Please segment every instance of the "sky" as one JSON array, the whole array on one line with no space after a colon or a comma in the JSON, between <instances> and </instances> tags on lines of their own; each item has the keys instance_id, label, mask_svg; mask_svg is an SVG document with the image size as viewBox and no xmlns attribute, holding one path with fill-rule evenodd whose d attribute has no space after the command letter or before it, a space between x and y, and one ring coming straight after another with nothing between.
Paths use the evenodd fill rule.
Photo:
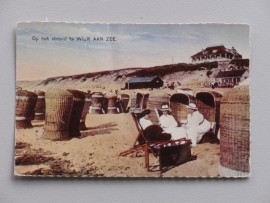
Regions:
<instances>
[{"instance_id":1,"label":"sky","mask_svg":"<svg viewBox=\"0 0 270 203\"><path fill-rule=\"evenodd\" d=\"M71 23L33 22L29 23L23 22L17 24L16 37L16 80L34 80L45 79L49 77L63 76L108 70L137 67L149 67L175 63L189 63L191 56L210 46L223 45L227 48L235 48L241 54L243 58L250 58L249 41L249 26L245 24L103 24ZM80 41L78 37L88 39L88 41ZM54 36L58 40L53 40Z\"/></svg>"}]
</instances>

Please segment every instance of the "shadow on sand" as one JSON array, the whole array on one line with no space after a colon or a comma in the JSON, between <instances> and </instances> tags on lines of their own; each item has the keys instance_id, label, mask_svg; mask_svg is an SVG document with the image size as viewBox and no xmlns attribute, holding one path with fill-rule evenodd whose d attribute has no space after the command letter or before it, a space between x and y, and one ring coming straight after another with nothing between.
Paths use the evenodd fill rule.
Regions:
<instances>
[{"instance_id":1,"label":"shadow on sand","mask_svg":"<svg viewBox=\"0 0 270 203\"><path fill-rule=\"evenodd\" d=\"M109 134L113 131L118 130L120 129L116 128L113 128L117 126L117 124L113 122L111 122L97 126L87 128L87 130L85 131L81 131L81 137L79 138L84 138L84 137L100 135Z\"/></svg>"},{"instance_id":2,"label":"shadow on sand","mask_svg":"<svg viewBox=\"0 0 270 203\"><path fill-rule=\"evenodd\" d=\"M197 160L197 156L195 155L191 155L190 160L187 161L183 163L177 165L173 165L165 167L161 169L160 170L160 165L156 164L154 165L150 165L149 167L149 171L152 172L160 172L161 174L166 172L173 168L174 168L183 164L189 162Z\"/></svg>"}]
</instances>

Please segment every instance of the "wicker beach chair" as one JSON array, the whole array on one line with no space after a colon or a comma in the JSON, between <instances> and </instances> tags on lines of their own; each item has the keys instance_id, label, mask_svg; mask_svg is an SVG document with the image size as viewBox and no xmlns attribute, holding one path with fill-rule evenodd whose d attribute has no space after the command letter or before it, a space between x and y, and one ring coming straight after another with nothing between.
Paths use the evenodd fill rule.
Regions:
<instances>
[{"instance_id":1,"label":"wicker beach chair","mask_svg":"<svg viewBox=\"0 0 270 203\"><path fill-rule=\"evenodd\" d=\"M212 126L211 130L212 130L214 134L218 134L217 133L219 127L220 113L220 104L222 97L222 95L216 92L212 91L201 91L203 92L198 92L196 95L197 105L199 112L202 113L205 118L206 119L210 122Z\"/></svg>"},{"instance_id":2,"label":"wicker beach chair","mask_svg":"<svg viewBox=\"0 0 270 203\"><path fill-rule=\"evenodd\" d=\"M189 94L185 93L174 93L170 98L170 107L172 111L172 115L174 116L175 120L179 122L179 125L181 125L181 121L183 120L187 120L188 111L187 110L186 105L188 105L191 103L196 103L196 101L195 97Z\"/></svg>"},{"instance_id":3,"label":"wicker beach chair","mask_svg":"<svg viewBox=\"0 0 270 203\"><path fill-rule=\"evenodd\" d=\"M119 109L119 113L127 113L128 106L130 98L131 97L127 94L120 94L120 96L121 97L117 98L117 100L116 104L118 109Z\"/></svg>"},{"instance_id":4,"label":"wicker beach chair","mask_svg":"<svg viewBox=\"0 0 270 203\"><path fill-rule=\"evenodd\" d=\"M129 150L124 151L120 153L120 156L127 156L128 154L136 152L140 150L144 150L145 165L145 169L146 167L148 171L152 171L150 169L149 157L149 153L152 153L154 157L159 159L159 169L161 172L165 171L169 168L179 165L188 161L191 159L191 148L190 150L191 140L184 138L176 140L159 140L152 137L154 136L150 136L146 133L150 131L148 130L153 130L151 134L157 134L162 133L162 129L156 125L150 126L144 130L142 128L139 122L139 120L142 116L131 111L131 115L137 128L138 132L137 136L133 145ZM161 129L161 131L158 130Z\"/></svg>"},{"instance_id":5,"label":"wicker beach chair","mask_svg":"<svg viewBox=\"0 0 270 203\"><path fill-rule=\"evenodd\" d=\"M16 92L16 128L19 129L32 128L31 120L35 119L34 118L35 112L35 109L34 111L37 101L37 95L33 92L28 91L26 90L22 90L18 88L18 89Z\"/></svg>"},{"instance_id":6,"label":"wicker beach chair","mask_svg":"<svg viewBox=\"0 0 270 203\"><path fill-rule=\"evenodd\" d=\"M249 86L240 86L227 91L221 101L220 114L220 160L219 173L221 177L248 177L250 172L250 99Z\"/></svg>"},{"instance_id":7,"label":"wicker beach chair","mask_svg":"<svg viewBox=\"0 0 270 203\"><path fill-rule=\"evenodd\" d=\"M148 103L148 107L151 111L150 115L152 119L153 124L159 125L159 120L157 116L156 117L155 109L158 109L158 114L161 115L162 115L162 112L159 110L162 105L162 104L166 103L170 103L169 102L170 95L166 93L162 92L154 92L149 95Z\"/></svg>"},{"instance_id":8,"label":"wicker beach chair","mask_svg":"<svg viewBox=\"0 0 270 203\"><path fill-rule=\"evenodd\" d=\"M217 134L219 129L220 123L220 104L222 97L222 95L216 92L212 91L201 91L203 92L199 92L196 94L197 106L200 113L203 114L204 118L208 120L211 124L211 128L209 132L208 132L204 135L199 143L204 143L208 142L213 143L219 143L219 141L217 138Z\"/></svg>"},{"instance_id":9,"label":"wicker beach chair","mask_svg":"<svg viewBox=\"0 0 270 203\"><path fill-rule=\"evenodd\" d=\"M149 94L138 93L135 93L131 94L131 105L129 111L132 112L138 112L148 108L149 100Z\"/></svg>"},{"instance_id":10,"label":"wicker beach chair","mask_svg":"<svg viewBox=\"0 0 270 203\"><path fill-rule=\"evenodd\" d=\"M35 94L37 94L37 102L35 108L35 115L34 120L45 120L45 92L43 91L39 91Z\"/></svg>"}]
</instances>

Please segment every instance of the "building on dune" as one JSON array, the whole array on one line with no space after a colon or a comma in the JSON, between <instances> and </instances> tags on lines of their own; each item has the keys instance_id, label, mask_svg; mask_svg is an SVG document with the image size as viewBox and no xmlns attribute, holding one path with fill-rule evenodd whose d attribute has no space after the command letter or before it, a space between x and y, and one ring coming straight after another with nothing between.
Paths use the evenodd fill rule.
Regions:
<instances>
[{"instance_id":1,"label":"building on dune","mask_svg":"<svg viewBox=\"0 0 270 203\"><path fill-rule=\"evenodd\" d=\"M239 84L240 83L249 77L249 72L246 70L233 70L231 71L221 71L217 74L215 78L215 82L217 82L219 86L223 87L227 86L232 87Z\"/></svg>"},{"instance_id":2,"label":"building on dune","mask_svg":"<svg viewBox=\"0 0 270 203\"><path fill-rule=\"evenodd\" d=\"M191 56L192 63L199 63L208 62L219 61L223 61L235 59L242 59L242 55L239 54L233 46L231 49L225 48L224 44L219 46L216 46L208 47L197 53Z\"/></svg>"},{"instance_id":3,"label":"building on dune","mask_svg":"<svg viewBox=\"0 0 270 203\"><path fill-rule=\"evenodd\" d=\"M164 83L162 79L160 77L156 76L152 76L150 77L140 77L132 78L125 83L125 89L133 89L150 88L158 88L162 87Z\"/></svg>"}]
</instances>

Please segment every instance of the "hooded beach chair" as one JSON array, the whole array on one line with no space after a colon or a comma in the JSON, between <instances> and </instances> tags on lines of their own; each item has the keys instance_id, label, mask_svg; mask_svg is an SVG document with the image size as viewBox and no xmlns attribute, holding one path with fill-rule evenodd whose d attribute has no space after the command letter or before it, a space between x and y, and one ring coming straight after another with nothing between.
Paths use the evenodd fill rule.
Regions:
<instances>
[{"instance_id":1,"label":"hooded beach chair","mask_svg":"<svg viewBox=\"0 0 270 203\"><path fill-rule=\"evenodd\" d=\"M159 140L158 134L162 133L162 129L159 125L154 125L150 126L143 130L138 120L142 117L142 115L131 112L131 115L137 128L138 132L137 136L133 145L129 150L124 151L120 153L120 156L127 156L128 154L136 152L140 150L144 151L145 164L145 168L150 171L149 157L149 153L152 153L155 157L159 159L159 170L164 171L173 166L183 164L191 159L191 147L190 149L191 142L189 139L183 138L176 140ZM148 133L151 132L151 135Z\"/></svg>"},{"instance_id":2,"label":"hooded beach chair","mask_svg":"<svg viewBox=\"0 0 270 203\"><path fill-rule=\"evenodd\" d=\"M217 135L220 125L220 106L221 100L223 96L219 93L212 91L201 91L196 94L197 106L199 111L204 117L206 119L210 122L211 126L210 131L208 132L204 135L199 143L203 143L208 142L215 144L213 143L219 143L219 140L217 139Z\"/></svg>"}]
</instances>

